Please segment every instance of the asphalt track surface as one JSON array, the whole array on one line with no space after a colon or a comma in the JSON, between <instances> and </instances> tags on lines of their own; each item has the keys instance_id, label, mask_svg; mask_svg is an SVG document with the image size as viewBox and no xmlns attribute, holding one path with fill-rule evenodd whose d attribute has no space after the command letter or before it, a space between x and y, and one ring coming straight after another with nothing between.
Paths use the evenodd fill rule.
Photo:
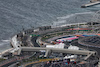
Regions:
<instances>
[{"instance_id":1,"label":"asphalt track surface","mask_svg":"<svg viewBox=\"0 0 100 67\"><path fill-rule=\"evenodd\" d=\"M32 37L31 41L35 48L36 47L40 47L36 41L38 37L37 35L36 37Z\"/></svg>"},{"instance_id":2,"label":"asphalt track surface","mask_svg":"<svg viewBox=\"0 0 100 67\"><path fill-rule=\"evenodd\" d=\"M93 50L98 52L98 56L100 57L100 48L90 47L84 46L79 44L78 41L79 40L75 40L70 43L74 46L78 46L78 47L90 50ZM31 40L35 47L40 47L36 42L36 40L38 37L38 36L31 39L33 40ZM36 64L32 64L25 67L31 67ZM45 65L45 67L48 67L48 65Z\"/></svg>"},{"instance_id":3,"label":"asphalt track surface","mask_svg":"<svg viewBox=\"0 0 100 67\"><path fill-rule=\"evenodd\" d=\"M32 37L31 41L35 48L36 47L40 47L36 41L38 37L39 36L34 36L36 37ZM39 64L37 63L33 64L31 64L25 67L31 67L36 64Z\"/></svg>"},{"instance_id":4,"label":"asphalt track surface","mask_svg":"<svg viewBox=\"0 0 100 67\"><path fill-rule=\"evenodd\" d=\"M16 63L18 61L13 61L15 62L12 62L2 66L3 67L7 67L12 64Z\"/></svg>"},{"instance_id":5,"label":"asphalt track surface","mask_svg":"<svg viewBox=\"0 0 100 67\"><path fill-rule=\"evenodd\" d=\"M38 37L37 35L36 37L32 37L31 42L33 43L34 47L41 47L37 44L39 43L36 43L36 41ZM12 62L11 62L2 66L3 67L7 67L12 64L18 62L16 61ZM30 65L29 67L31 67Z\"/></svg>"},{"instance_id":6,"label":"asphalt track surface","mask_svg":"<svg viewBox=\"0 0 100 67\"><path fill-rule=\"evenodd\" d=\"M76 40L71 43L72 45L80 47L86 49L93 50L98 52L98 56L100 57L100 48L90 47L85 46L78 44L78 41ZM36 37L32 37L31 41L35 48L36 47L40 47L36 41L38 37L39 36L34 36ZM3 67L7 67L12 64L16 62L17 61L13 62L12 62L2 66ZM30 64L32 65L25 66L27 67L31 67L35 64ZM37 64L37 63L36 62L36 64Z\"/></svg>"},{"instance_id":7,"label":"asphalt track surface","mask_svg":"<svg viewBox=\"0 0 100 67\"><path fill-rule=\"evenodd\" d=\"M78 40L76 40L71 43L71 44L75 46L79 46L78 47L86 49L91 50L97 51L99 58L100 56L100 48L93 47L85 46L84 46L78 43Z\"/></svg>"}]
</instances>

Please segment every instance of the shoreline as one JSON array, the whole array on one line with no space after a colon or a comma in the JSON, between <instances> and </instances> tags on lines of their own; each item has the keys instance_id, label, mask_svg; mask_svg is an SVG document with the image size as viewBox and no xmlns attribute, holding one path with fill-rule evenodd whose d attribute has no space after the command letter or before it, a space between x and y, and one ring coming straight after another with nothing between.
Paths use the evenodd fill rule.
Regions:
<instances>
[{"instance_id":1,"label":"shoreline","mask_svg":"<svg viewBox=\"0 0 100 67\"><path fill-rule=\"evenodd\" d=\"M0 51L0 56L1 56L6 53L9 52L15 48L10 48L6 50L5 50L1 52Z\"/></svg>"},{"instance_id":2,"label":"shoreline","mask_svg":"<svg viewBox=\"0 0 100 67\"><path fill-rule=\"evenodd\" d=\"M12 53L19 49L17 44L18 44L16 37L16 35L15 35L11 38L10 43L11 48L5 50L1 52L0 53L0 57L2 57L2 55L8 52Z\"/></svg>"}]
</instances>

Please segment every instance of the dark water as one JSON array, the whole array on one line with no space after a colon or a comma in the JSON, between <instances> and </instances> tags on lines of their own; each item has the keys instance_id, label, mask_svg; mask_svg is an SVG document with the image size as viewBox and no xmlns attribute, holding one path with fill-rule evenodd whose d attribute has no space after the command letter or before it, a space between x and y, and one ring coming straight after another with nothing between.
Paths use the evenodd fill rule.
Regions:
<instances>
[{"instance_id":1,"label":"dark water","mask_svg":"<svg viewBox=\"0 0 100 67\"><path fill-rule=\"evenodd\" d=\"M66 24L73 23L77 23L91 21L92 16L96 13L93 13L97 11L100 9L100 5L92 6L94 7L84 8L80 8L82 4L90 3L89 2L89 0L0 0L0 35L1 33L0 40L0 49L1 51L6 49L10 48L9 41L11 36L12 36L16 33L17 33L22 30L22 26L23 27L26 29L28 29L32 27L33 26L35 27L47 25L53 25L53 26ZM93 18L92 20L94 20Z\"/></svg>"}]
</instances>

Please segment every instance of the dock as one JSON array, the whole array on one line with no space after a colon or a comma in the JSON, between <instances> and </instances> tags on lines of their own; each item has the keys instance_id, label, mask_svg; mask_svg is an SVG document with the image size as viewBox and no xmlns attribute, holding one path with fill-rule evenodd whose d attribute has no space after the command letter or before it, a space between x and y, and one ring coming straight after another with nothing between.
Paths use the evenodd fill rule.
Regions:
<instances>
[{"instance_id":1,"label":"dock","mask_svg":"<svg viewBox=\"0 0 100 67\"><path fill-rule=\"evenodd\" d=\"M100 1L96 1L98 2L95 2L87 4L81 6L81 8L84 8L92 6L99 4L100 4Z\"/></svg>"}]
</instances>

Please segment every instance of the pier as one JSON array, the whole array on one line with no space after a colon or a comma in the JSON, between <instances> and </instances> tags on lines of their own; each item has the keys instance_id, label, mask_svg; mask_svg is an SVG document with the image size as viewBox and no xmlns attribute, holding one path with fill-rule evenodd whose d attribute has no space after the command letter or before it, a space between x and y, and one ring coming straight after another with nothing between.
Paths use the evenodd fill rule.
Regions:
<instances>
[{"instance_id":1,"label":"pier","mask_svg":"<svg viewBox=\"0 0 100 67\"><path fill-rule=\"evenodd\" d=\"M81 8L84 8L92 6L99 4L100 4L100 1L96 1L98 2L95 2L87 4L81 6Z\"/></svg>"}]
</instances>

